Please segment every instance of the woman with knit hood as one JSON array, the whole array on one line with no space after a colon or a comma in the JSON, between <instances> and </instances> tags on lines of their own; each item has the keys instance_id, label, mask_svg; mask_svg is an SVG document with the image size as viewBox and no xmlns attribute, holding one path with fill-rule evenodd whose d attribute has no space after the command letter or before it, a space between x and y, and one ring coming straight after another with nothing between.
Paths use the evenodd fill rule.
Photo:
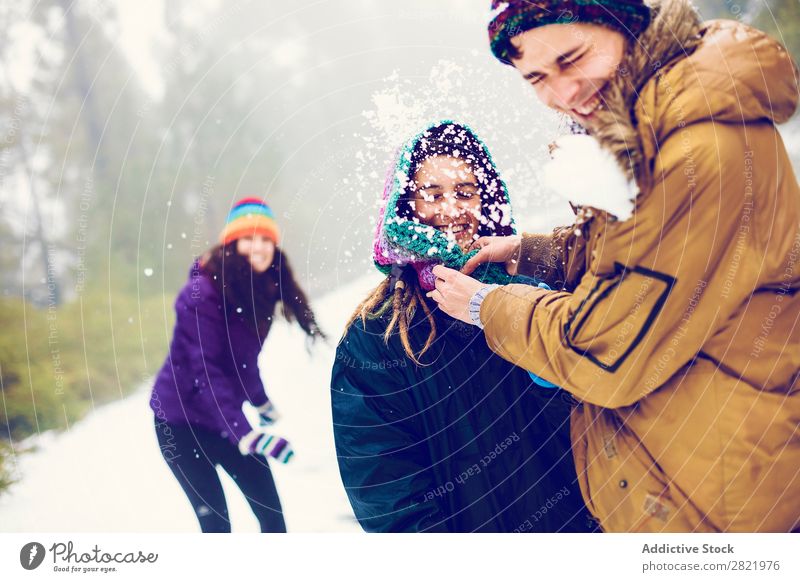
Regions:
<instances>
[{"instance_id":1,"label":"woman with knit hood","mask_svg":"<svg viewBox=\"0 0 800 582\"><path fill-rule=\"evenodd\" d=\"M476 240L482 251L463 272L437 266L435 300L450 316L482 325L488 345L497 354L564 388L581 402L572 415L572 444L584 500L605 531L791 531L800 529L800 389L800 325L800 188L776 125L791 118L798 104L798 70L785 48L763 33L738 21L700 21L688 0L495 1L489 30L491 49L500 61L516 68L545 104L579 123L589 136L569 136L553 154L560 182L570 186L569 200L579 206L577 223L552 233ZM552 291L518 284L492 288L466 274L483 261L516 262L521 273L535 272L558 287ZM606 175L585 170L607 158L613 171ZM588 175L584 189L576 188L576 168Z\"/></svg>"},{"instance_id":2,"label":"woman with knit hood","mask_svg":"<svg viewBox=\"0 0 800 582\"><path fill-rule=\"evenodd\" d=\"M591 531L597 526L589 517L578 492L568 438L569 402L558 389L538 386L525 371L492 354L479 330L444 315L426 295L433 287L432 267L438 263L460 268L471 256L464 251L478 236L493 234L512 235L514 228L508 194L485 146L468 127L447 121L429 127L402 147L388 176L374 244L374 263L388 277L356 308L337 350L331 384L335 443L342 479L356 516L364 529L373 532L432 532ZM512 281L501 266L489 265L477 271L482 281L503 283Z\"/></svg>"},{"instance_id":3,"label":"woman with knit hood","mask_svg":"<svg viewBox=\"0 0 800 582\"><path fill-rule=\"evenodd\" d=\"M278 302L283 316L299 325L312 341L323 337L305 294L297 283L284 253L279 246L279 230L271 210L260 198L244 198L232 207L218 244L192 265L188 280L175 301L176 322L168 356L156 378L150 403L161 453L188 498L203 532L231 532L231 528L225 496L215 467L221 466L241 489L258 520L262 532L286 532L286 528L279 498L267 460L288 463L294 454L287 440L265 429L277 421L279 414L266 394L256 361L272 324ZM259 428L252 428L242 409L243 403L248 402L259 411Z\"/></svg>"}]
</instances>

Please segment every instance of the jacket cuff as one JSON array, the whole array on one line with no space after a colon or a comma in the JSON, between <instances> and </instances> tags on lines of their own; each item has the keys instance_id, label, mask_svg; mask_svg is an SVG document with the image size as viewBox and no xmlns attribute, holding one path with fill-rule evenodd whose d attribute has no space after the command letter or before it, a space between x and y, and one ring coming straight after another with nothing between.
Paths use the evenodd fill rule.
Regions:
<instances>
[{"instance_id":1,"label":"jacket cuff","mask_svg":"<svg viewBox=\"0 0 800 582\"><path fill-rule=\"evenodd\" d=\"M256 440L263 434L252 430L245 435L239 440L238 447L241 454L245 456L251 454L253 450L253 446Z\"/></svg>"},{"instance_id":2,"label":"jacket cuff","mask_svg":"<svg viewBox=\"0 0 800 582\"><path fill-rule=\"evenodd\" d=\"M523 233L520 245L520 251L518 259L518 273L544 282L554 289L563 288L564 278L562 266L564 261L559 247L554 239L554 234Z\"/></svg>"},{"instance_id":3,"label":"jacket cuff","mask_svg":"<svg viewBox=\"0 0 800 582\"><path fill-rule=\"evenodd\" d=\"M474 293L469 302L469 312L472 323L482 329L484 326L480 318L480 308L484 299L488 293L500 286L496 284L491 284L483 287Z\"/></svg>"}]
</instances>

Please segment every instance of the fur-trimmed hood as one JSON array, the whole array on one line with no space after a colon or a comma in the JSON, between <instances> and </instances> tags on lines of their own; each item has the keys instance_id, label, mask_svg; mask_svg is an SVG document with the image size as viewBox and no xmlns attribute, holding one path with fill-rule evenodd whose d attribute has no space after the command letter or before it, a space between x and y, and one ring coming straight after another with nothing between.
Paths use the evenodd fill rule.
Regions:
<instances>
[{"instance_id":1,"label":"fur-trimmed hood","mask_svg":"<svg viewBox=\"0 0 800 582\"><path fill-rule=\"evenodd\" d=\"M653 0L651 24L630 46L620 65L619 73L603 91L604 107L596 113L597 121L590 132L616 159L627 176L635 179L642 191L647 189L650 181L649 166L661 142L677 129L704 120L743 123L765 119L777 124L788 120L796 109L798 97L798 69L785 49L764 33L740 22L729 20L702 21L688 0Z\"/></svg>"}]
</instances>

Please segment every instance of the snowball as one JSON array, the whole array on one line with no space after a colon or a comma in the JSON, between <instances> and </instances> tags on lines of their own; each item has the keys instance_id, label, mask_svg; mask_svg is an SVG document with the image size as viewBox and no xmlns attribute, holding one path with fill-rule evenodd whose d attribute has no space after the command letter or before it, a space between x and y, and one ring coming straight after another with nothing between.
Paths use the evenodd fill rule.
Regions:
<instances>
[{"instance_id":1,"label":"snowball","mask_svg":"<svg viewBox=\"0 0 800 582\"><path fill-rule=\"evenodd\" d=\"M625 220L631 217L634 207L633 201L638 191L635 183L628 180L612 155L601 147L596 139L590 136L578 134L563 136L557 140L551 161L545 165L542 171L542 183L547 188L576 205L589 206L604 210L614 215L620 220Z\"/></svg>"}]
</instances>

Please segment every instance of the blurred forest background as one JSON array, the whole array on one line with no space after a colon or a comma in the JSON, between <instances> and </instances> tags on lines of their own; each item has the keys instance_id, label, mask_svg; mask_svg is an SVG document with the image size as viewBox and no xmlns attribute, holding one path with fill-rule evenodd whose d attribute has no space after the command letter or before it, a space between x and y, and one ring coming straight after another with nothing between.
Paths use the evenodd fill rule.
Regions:
<instances>
[{"instance_id":1,"label":"blurred forest background","mask_svg":"<svg viewBox=\"0 0 800 582\"><path fill-rule=\"evenodd\" d=\"M100 404L124 397L142 386L161 366L171 333L173 297L187 276L191 259L213 244L232 202L245 195L264 196L273 207L284 234L283 245L302 284L314 297L369 269L369 240L389 154L411 130L432 117L466 116L493 149L512 190L519 223L530 231L569 219L545 200L536 200L536 166L560 125L536 104L533 93L508 69L492 60L484 34L488 0L406 0L392 3L360 0L296 0L292 2L153 0L0 0L0 218L0 491L6 484L16 444L31 434L68 427ZM764 29L783 42L797 59L800 54L800 3L796 0L706 0L695 2L704 18L737 18ZM797 118L784 133L797 161Z\"/></svg>"}]
</instances>

